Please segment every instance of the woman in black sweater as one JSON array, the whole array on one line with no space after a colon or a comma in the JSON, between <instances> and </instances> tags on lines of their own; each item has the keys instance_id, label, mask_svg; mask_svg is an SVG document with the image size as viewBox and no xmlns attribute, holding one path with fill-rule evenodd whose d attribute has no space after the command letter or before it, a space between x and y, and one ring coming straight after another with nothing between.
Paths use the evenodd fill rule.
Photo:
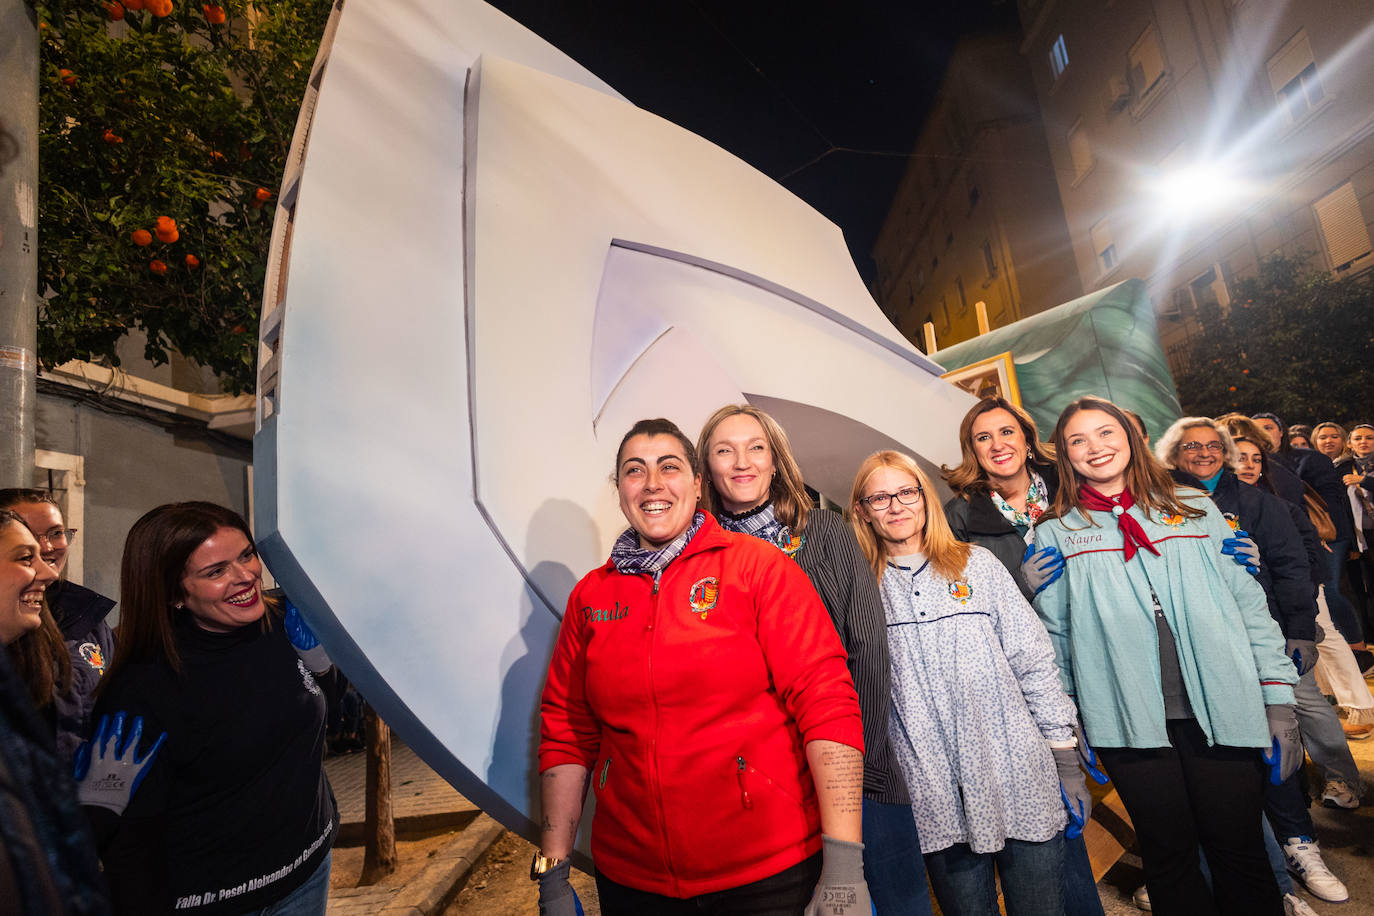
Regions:
<instances>
[{"instance_id":1,"label":"woman in black sweater","mask_svg":"<svg viewBox=\"0 0 1374 916\"><path fill-rule=\"evenodd\" d=\"M848 656L848 665L859 699L865 745L863 791L864 871L879 916L927 916L932 912L919 840L906 787L888 743L888 711L891 685L885 617L875 579L847 523L837 513L813 507L785 432L767 413L748 405L730 405L720 408L704 425L697 444L704 468L701 507L716 515L724 529L765 539L793 558L812 582L831 617Z\"/></svg>"},{"instance_id":2,"label":"woman in black sweater","mask_svg":"<svg viewBox=\"0 0 1374 916\"><path fill-rule=\"evenodd\" d=\"M337 830L337 807L322 767L326 700L296 643L307 643L295 612L262 593L262 568L248 526L236 512L207 502L162 505L137 520L126 541L121 572L121 619L114 662L102 685L95 714L143 718L141 753L164 731L166 744L144 773L141 787L122 811L88 806L117 913L250 913L289 902L293 912L324 913L329 881L330 853Z\"/></svg>"}]
</instances>

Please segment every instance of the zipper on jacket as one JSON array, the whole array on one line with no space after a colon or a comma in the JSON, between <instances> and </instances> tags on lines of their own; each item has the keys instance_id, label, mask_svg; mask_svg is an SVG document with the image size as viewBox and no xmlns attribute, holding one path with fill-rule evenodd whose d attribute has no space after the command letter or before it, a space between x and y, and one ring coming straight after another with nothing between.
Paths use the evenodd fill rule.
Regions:
<instances>
[{"instance_id":1,"label":"zipper on jacket","mask_svg":"<svg viewBox=\"0 0 1374 916\"><path fill-rule=\"evenodd\" d=\"M753 803L752 798L748 790L746 777L747 763L745 759L741 755L736 757L737 765L737 776L740 789L742 806L747 810L753 808Z\"/></svg>"},{"instance_id":2,"label":"zipper on jacket","mask_svg":"<svg viewBox=\"0 0 1374 916\"><path fill-rule=\"evenodd\" d=\"M611 763L611 758L608 756L603 766L598 783L598 789L604 789L606 783L609 767Z\"/></svg>"},{"instance_id":3,"label":"zipper on jacket","mask_svg":"<svg viewBox=\"0 0 1374 916\"><path fill-rule=\"evenodd\" d=\"M662 844L665 868L674 890L678 889L678 880L673 869L662 789L657 760L657 739L659 731L660 712L657 695L653 679L653 637L651 633L645 654L648 690L653 706L653 737L650 743L649 763L650 771L650 783L652 787L659 820L662 830ZM659 612L658 590L659 576L655 575L649 616L650 622L649 630L652 631Z\"/></svg>"}]
</instances>

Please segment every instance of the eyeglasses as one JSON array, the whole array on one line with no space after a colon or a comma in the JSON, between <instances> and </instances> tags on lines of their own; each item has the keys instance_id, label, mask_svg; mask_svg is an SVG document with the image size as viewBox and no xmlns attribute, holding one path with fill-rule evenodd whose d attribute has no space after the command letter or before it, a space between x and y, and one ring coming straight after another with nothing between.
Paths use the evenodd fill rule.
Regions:
<instances>
[{"instance_id":1,"label":"eyeglasses","mask_svg":"<svg viewBox=\"0 0 1374 916\"><path fill-rule=\"evenodd\" d=\"M56 527L44 533L35 534L35 539L41 544L45 542L51 547L59 547L68 546L75 539L78 529Z\"/></svg>"},{"instance_id":2,"label":"eyeglasses","mask_svg":"<svg viewBox=\"0 0 1374 916\"><path fill-rule=\"evenodd\" d=\"M1221 453L1225 450L1223 444L1219 441L1204 443L1194 441L1180 444L1180 450L1189 452L1193 452L1205 449L1206 450L1215 453Z\"/></svg>"},{"instance_id":3,"label":"eyeglasses","mask_svg":"<svg viewBox=\"0 0 1374 916\"><path fill-rule=\"evenodd\" d=\"M890 505L892 500L896 498L898 502L904 505L913 505L920 501L923 491L921 486L901 488L896 494L877 493L858 500L866 505L873 511L885 511Z\"/></svg>"}]
</instances>

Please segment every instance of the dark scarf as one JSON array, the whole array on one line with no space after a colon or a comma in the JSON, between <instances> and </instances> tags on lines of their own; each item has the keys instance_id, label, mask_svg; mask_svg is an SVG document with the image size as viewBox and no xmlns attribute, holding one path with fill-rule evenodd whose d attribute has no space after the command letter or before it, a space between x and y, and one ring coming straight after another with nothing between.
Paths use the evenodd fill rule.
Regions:
<instances>
[{"instance_id":1,"label":"dark scarf","mask_svg":"<svg viewBox=\"0 0 1374 916\"><path fill-rule=\"evenodd\" d=\"M705 513L697 511L690 526L676 538L662 547L653 549L639 547L639 534L632 528L628 529L619 536L612 548L610 559L619 573L630 575L645 573L651 574L656 589L663 570L676 559L705 522Z\"/></svg>"},{"instance_id":2,"label":"dark scarf","mask_svg":"<svg viewBox=\"0 0 1374 916\"><path fill-rule=\"evenodd\" d=\"M1124 543L1124 559L1128 562L1141 547L1159 556L1159 551L1148 538L1138 521L1129 515L1128 511L1134 504L1134 499L1128 488L1115 497L1107 497L1087 484L1081 483L1079 493L1083 507L1088 510L1111 512L1116 518Z\"/></svg>"},{"instance_id":3,"label":"dark scarf","mask_svg":"<svg viewBox=\"0 0 1374 916\"><path fill-rule=\"evenodd\" d=\"M718 515L718 520L722 527L729 531L757 537L786 550L791 541L790 530L776 518L772 502L770 499L760 506L737 514L722 512Z\"/></svg>"}]
</instances>

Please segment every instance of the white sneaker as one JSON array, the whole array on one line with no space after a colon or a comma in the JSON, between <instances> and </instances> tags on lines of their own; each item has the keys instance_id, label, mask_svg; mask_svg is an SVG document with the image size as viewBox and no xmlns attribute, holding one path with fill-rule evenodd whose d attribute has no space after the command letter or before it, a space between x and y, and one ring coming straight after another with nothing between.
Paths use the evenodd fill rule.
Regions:
<instances>
[{"instance_id":1,"label":"white sneaker","mask_svg":"<svg viewBox=\"0 0 1374 916\"><path fill-rule=\"evenodd\" d=\"M1304 901L1296 895L1291 893L1284 895L1284 902L1285 916L1318 916L1318 914Z\"/></svg>"},{"instance_id":2,"label":"white sneaker","mask_svg":"<svg viewBox=\"0 0 1374 916\"><path fill-rule=\"evenodd\" d=\"M1296 878L1315 896L1325 901L1337 903L1348 901L1349 896L1346 886L1330 872L1321 857L1317 842L1310 837L1300 836L1287 839L1282 847L1289 872Z\"/></svg>"},{"instance_id":3,"label":"white sneaker","mask_svg":"<svg viewBox=\"0 0 1374 916\"><path fill-rule=\"evenodd\" d=\"M1146 886L1142 886L1135 891L1132 898L1134 905L1139 909L1145 911L1153 911Z\"/></svg>"},{"instance_id":4,"label":"white sneaker","mask_svg":"<svg viewBox=\"0 0 1374 916\"><path fill-rule=\"evenodd\" d=\"M1343 780L1334 778L1326 781L1325 787L1322 795L1322 802L1324 806L1333 808L1354 809L1359 807L1360 801L1358 790Z\"/></svg>"}]
</instances>

